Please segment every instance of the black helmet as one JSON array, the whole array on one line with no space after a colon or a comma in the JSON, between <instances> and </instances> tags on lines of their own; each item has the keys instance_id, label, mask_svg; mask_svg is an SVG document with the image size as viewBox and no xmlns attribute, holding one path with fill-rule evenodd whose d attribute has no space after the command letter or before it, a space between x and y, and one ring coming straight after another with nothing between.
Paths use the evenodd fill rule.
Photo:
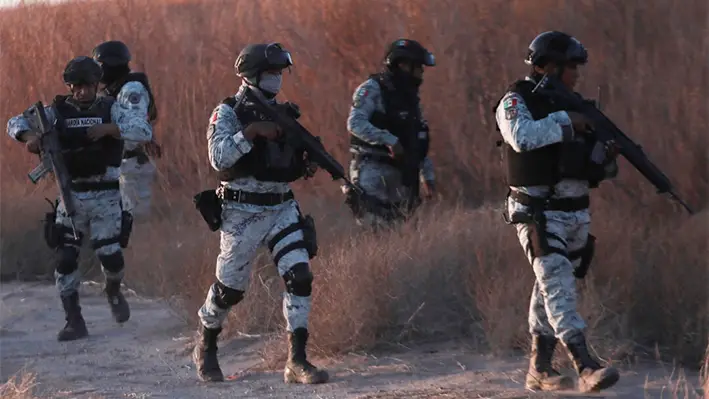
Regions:
<instances>
[{"instance_id":1,"label":"black helmet","mask_svg":"<svg viewBox=\"0 0 709 399\"><path fill-rule=\"evenodd\" d=\"M126 65L131 61L131 55L127 46L122 41L107 41L100 44L94 48L92 53L93 59L99 63L110 67Z\"/></svg>"},{"instance_id":2,"label":"black helmet","mask_svg":"<svg viewBox=\"0 0 709 399\"><path fill-rule=\"evenodd\" d=\"M525 61L526 64L543 67L550 62L559 63L567 63L572 62L581 64L585 64L588 59L588 55L584 46L574 37L562 32L556 31L548 31L540 34L530 43Z\"/></svg>"},{"instance_id":3,"label":"black helmet","mask_svg":"<svg viewBox=\"0 0 709 399\"><path fill-rule=\"evenodd\" d=\"M417 41L406 39L400 39L393 42L389 47L385 56L384 62L387 67L392 68L402 59L409 60L415 63L431 67L435 65L435 59L432 53L425 48Z\"/></svg>"},{"instance_id":4,"label":"black helmet","mask_svg":"<svg viewBox=\"0 0 709 399\"><path fill-rule=\"evenodd\" d=\"M279 43L273 43L267 44L263 43L247 45L239 54L234 64L235 72L238 77L250 79L258 78L259 74L265 70L274 69L285 69L293 64L291 54Z\"/></svg>"},{"instance_id":5,"label":"black helmet","mask_svg":"<svg viewBox=\"0 0 709 399\"><path fill-rule=\"evenodd\" d=\"M100 65L91 58L86 56L80 56L71 60L66 66L63 75L64 84L89 84L98 83L103 74Z\"/></svg>"}]
</instances>

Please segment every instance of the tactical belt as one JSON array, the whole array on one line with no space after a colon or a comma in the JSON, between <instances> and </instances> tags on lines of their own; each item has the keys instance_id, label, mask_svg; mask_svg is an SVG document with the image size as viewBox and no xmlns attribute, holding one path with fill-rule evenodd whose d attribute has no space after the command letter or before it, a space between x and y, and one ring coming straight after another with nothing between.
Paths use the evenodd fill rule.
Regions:
<instances>
[{"instance_id":1,"label":"tactical belt","mask_svg":"<svg viewBox=\"0 0 709 399\"><path fill-rule=\"evenodd\" d=\"M71 182L71 189L76 192L102 191L113 190L119 190L120 186L119 181L102 181L100 182Z\"/></svg>"},{"instance_id":2,"label":"tactical belt","mask_svg":"<svg viewBox=\"0 0 709 399\"><path fill-rule=\"evenodd\" d=\"M554 198L546 199L537 197L533 197L518 191L511 191L509 195L512 199L521 204L533 208L540 208L547 210L569 212L578 211L586 209L590 207L590 200L588 195L579 197L563 198Z\"/></svg>"},{"instance_id":3,"label":"tactical belt","mask_svg":"<svg viewBox=\"0 0 709 399\"><path fill-rule=\"evenodd\" d=\"M376 154L361 154L357 153L359 154L354 154L354 157L357 162L367 161L370 160L376 162L387 164L392 166L397 167L398 165L397 161L393 158L389 156L382 155Z\"/></svg>"},{"instance_id":4,"label":"tactical belt","mask_svg":"<svg viewBox=\"0 0 709 399\"><path fill-rule=\"evenodd\" d=\"M231 190L223 186L217 190L219 199L255 205L266 206L273 206L281 204L289 200L294 199L294 195L292 191L288 191L287 193L256 193L237 190Z\"/></svg>"}]
</instances>

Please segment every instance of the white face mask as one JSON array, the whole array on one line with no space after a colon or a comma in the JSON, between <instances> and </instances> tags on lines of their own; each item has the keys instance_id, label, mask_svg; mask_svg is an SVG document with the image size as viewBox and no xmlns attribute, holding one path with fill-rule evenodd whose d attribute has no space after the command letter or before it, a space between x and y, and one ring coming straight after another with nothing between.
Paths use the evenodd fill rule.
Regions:
<instances>
[{"instance_id":1,"label":"white face mask","mask_svg":"<svg viewBox=\"0 0 709 399\"><path fill-rule=\"evenodd\" d=\"M275 95L280 91L282 83L282 75L266 74L262 74L258 85L260 89L267 92Z\"/></svg>"}]
</instances>

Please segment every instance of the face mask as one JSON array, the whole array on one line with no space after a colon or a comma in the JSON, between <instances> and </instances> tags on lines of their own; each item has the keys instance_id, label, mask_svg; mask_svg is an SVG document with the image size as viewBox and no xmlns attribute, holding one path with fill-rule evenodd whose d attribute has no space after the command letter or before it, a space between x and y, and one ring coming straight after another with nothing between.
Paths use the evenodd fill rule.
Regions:
<instances>
[{"instance_id":1,"label":"face mask","mask_svg":"<svg viewBox=\"0 0 709 399\"><path fill-rule=\"evenodd\" d=\"M259 88L266 92L267 92L275 96L279 92L281 88L282 82L282 75L263 74L259 82Z\"/></svg>"}]
</instances>

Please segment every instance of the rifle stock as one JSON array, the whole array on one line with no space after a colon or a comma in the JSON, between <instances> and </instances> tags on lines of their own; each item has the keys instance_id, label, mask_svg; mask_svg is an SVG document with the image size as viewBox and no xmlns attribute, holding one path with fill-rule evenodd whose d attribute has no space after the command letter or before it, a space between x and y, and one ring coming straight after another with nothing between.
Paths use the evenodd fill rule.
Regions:
<instances>
[{"instance_id":1,"label":"rifle stock","mask_svg":"<svg viewBox=\"0 0 709 399\"><path fill-rule=\"evenodd\" d=\"M647 157L642 148L626 135L601 111L592 103L584 99L564 86L556 75L545 75L536 86L533 91L549 97L562 104L570 111L578 112L589 118L593 127L593 132L597 140L604 143L614 141L619 148L619 153L647 180L656 188L658 194L669 194L671 198L677 201L688 213L693 214L693 210L677 195L669 178Z\"/></svg>"},{"instance_id":2,"label":"rifle stock","mask_svg":"<svg viewBox=\"0 0 709 399\"><path fill-rule=\"evenodd\" d=\"M28 174L29 179L35 184L51 170L54 174L60 197L70 221L74 238L78 239L74 219L76 209L70 189L71 185L71 179L66 166L59 141L58 132L54 126L48 121L42 101L36 103L22 114L30 126L30 130L36 134L40 141L40 155L41 163Z\"/></svg>"}]
</instances>

